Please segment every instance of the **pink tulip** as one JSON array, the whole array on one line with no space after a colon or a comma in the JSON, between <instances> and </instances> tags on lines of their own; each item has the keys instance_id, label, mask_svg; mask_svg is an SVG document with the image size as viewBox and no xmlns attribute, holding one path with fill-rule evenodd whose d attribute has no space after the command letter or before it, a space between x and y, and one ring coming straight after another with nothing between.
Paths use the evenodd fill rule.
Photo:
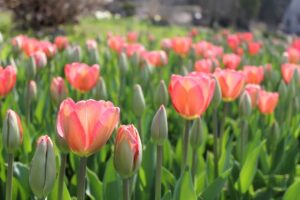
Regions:
<instances>
[{"instance_id":1,"label":"pink tulip","mask_svg":"<svg viewBox=\"0 0 300 200\"><path fill-rule=\"evenodd\" d=\"M260 90L258 94L258 107L261 113L266 115L268 114L272 114L274 111L277 105L279 98L279 94L276 92L269 92L262 90Z\"/></svg>"},{"instance_id":2,"label":"pink tulip","mask_svg":"<svg viewBox=\"0 0 300 200\"><path fill-rule=\"evenodd\" d=\"M256 67L258 66L244 66L243 71L246 77L246 83L259 84L263 81L264 77L264 68L262 66Z\"/></svg>"},{"instance_id":3,"label":"pink tulip","mask_svg":"<svg viewBox=\"0 0 300 200\"><path fill-rule=\"evenodd\" d=\"M10 65L5 68L2 68L0 65L0 98L5 97L13 88L16 82L16 69L12 66Z\"/></svg>"},{"instance_id":4,"label":"pink tulip","mask_svg":"<svg viewBox=\"0 0 300 200\"><path fill-rule=\"evenodd\" d=\"M232 54L227 54L223 55L223 60L222 60L225 67L225 68L232 69L237 69L241 61L241 57L239 55L231 53Z\"/></svg>"}]
</instances>

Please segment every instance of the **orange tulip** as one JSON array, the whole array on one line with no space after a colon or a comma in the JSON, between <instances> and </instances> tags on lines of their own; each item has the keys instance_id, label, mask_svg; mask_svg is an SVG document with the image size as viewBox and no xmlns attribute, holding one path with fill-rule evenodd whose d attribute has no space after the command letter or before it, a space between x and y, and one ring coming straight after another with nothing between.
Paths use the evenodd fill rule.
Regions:
<instances>
[{"instance_id":1,"label":"orange tulip","mask_svg":"<svg viewBox=\"0 0 300 200\"><path fill-rule=\"evenodd\" d=\"M119 120L120 109L116 107L110 102L92 100L80 101L76 103L71 99L69 98L64 100L60 106L60 107L57 119L57 132L61 138L65 140L69 147L71 151L81 156L88 156L96 152L102 148L106 143L110 137Z\"/></svg>"},{"instance_id":2,"label":"orange tulip","mask_svg":"<svg viewBox=\"0 0 300 200\"><path fill-rule=\"evenodd\" d=\"M118 53L122 53L121 52L123 49L125 45L125 42L123 38L119 36L110 36L108 39L108 45L111 50Z\"/></svg>"},{"instance_id":3,"label":"orange tulip","mask_svg":"<svg viewBox=\"0 0 300 200\"><path fill-rule=\"evenodd\" d=\"M155 67L157 67L165 65L168 63L168 58L166 52L162 50L157 50L159 51L154 51L146 52L143 54L144 60L150 64L151 65Z\"/></svg>"},{"instance_id":4,"label":"orange tulip","mask_svg":"<svg viewBox=\"0 0 300 200\"><path fill-rule=\"evenodd\" d=\"M7 95L13 88L16 82L16 69L12 66L10 65L5 68L2 68L0 65L0 98L1 98Z\"/></svg>"},{"instance_id":5,"label":"orange tulip","mask_svg":"<svg viewBox=\"0 0 300 200\"><path fill-rule=\"evenodd\" d=\"M264 77L264 68L261 66L258 67L254 66L244 66L243 71L246 77L246 83L259 84L263 81Z\"/></svg>"},{"instance_id":6,"label":"orange tulip","mask_svg":"<svg viewBox=\"0 0 300 200\"><path fill-rule=\"evenodd\" d=\"M55 103L59 104L67 97L68 91L66 86L65 85L64 79L61 77L54 77L52 80L50 88L51 96Z\"/></svg>"},{"instance_id":7,"label":"orange tulip","mask_svg":"<svg viewBox=\"0 0 300 200\"><path fill-rule=\"evenodd\" d=\"M261 43L257 42L251 42L249 43L248 44L248 52L250 55L254 55L258 54L261 48Z\"/></svg>"},{"instance_id":8,"label":"orange tulip","mask_svg":"<svg viewBox=\"0 0 300 200\"><path fill-rule=\"evenodd\" d=\"M231 54L226 54L223 56L223 60L222 60L225 67L225 68L232 69L237 69L241 61L241 57L240 56L236 54L230 53Z\"/></svg>"},{"instance_id":9,"label":"orange tulip","mask_svg":"<svg viewBox=\"0 0 300 200\"><path fill-rule=\"evenodd\" d=\"M171 40L172 44L172 48L175 53L181 56L186 56L188 54L191 47L192 42L190 38L186 37L176 37Z\"/></svg>"},{"instance_id":10,"label":"orange tulip","mask_svg":"<svg viewBox=\"0 0 300 200\"><path fill-rule=\"evenodd\" d=\"M218 68L215 72L214 75L217 79L220 85L222 93L222 97L224 101L232 101L236 99L241 93L243 89L245 82L245 77L243 73L244 72L228 69L224 69L222 70Z\"/></svg>"},{"instance_id":11,"label":"orange tulip","mask_svg":"<svg viewBox=\"0 0 300 200\"><path fill-rule=\"evenodd\" d=\"M70 64L65 65L65 74L67 79L74 88L77 89L82 92L87 92L93 88L96 84L98 80L100 72L99 67L100 66L96 64L91 66L91 67L86 64L82 63L74 63Z\"/></svg>"},{"instance_id":12,"label":"orange tulip","mask_svg":"<svg viewBox=\"0 0 300 200\"><path fill-rule=\"evenodd\" d=\"M67 47L69 43L68 38L63 36L57 36L54 41L55 45L59 51L61 51Z\"/></svg>"},{"instance_id":13,"label":"orange tulip","mask_svg":"<svg viewBox=\"0 0 300 200\"><path fill-rule=\"evenodd\" d=\"M171 80L169 87L169 92L171 97L172 103L176 111L183 117L187 119L194 119L198 117L205 112L207 108L210 103L214 93L215 84L215 80L210 76L206 74L202 73L195 74L184 76L176 75L172 75Z\"/></svg>"},{"instance_id":14,"label":"orange tulip","mask_svg":"<svg viewBox=\"0 0 300 200\"><path fill-rule=\"evenodd\" d=\"M284 80L287 84L291 81L295 70L297 70L297 71L300 76L300 66L295 64L287 63L282 65L281 70L282 76Z\"/></svg>"},{"instance_id":15,"label":"orange tulip","mask_svg":"<svg viewBox=\"0 0 300 200\"><path fill-rule=\"evenodd\" d=\"M274 111L277 105L279 98L279 94L276 92L269 92L262 90L260 90L258 94L258 107L261 113L264 114L272 114Z\"/></svg>"},{"instance_id":16,"label":"orange tulip","mask_svg":"<svg viewBox=\"0 0 300 200\"><path fill-rule=\"evenodd\" d=\"M261 89L261 86L256 84L248 84L245 86L245 90L249 95L251 99L252 108L255 108L257 104L258 98L258 93Z\"/></svg>"},{"instance_id":17,"label":"orange tulip","mask_svg":"<svg viewBox=\"0 0 300 200\"><path fill-rule=\"evenodd\" d=\"M295 63L295 64L299 62L300 60L300 51L298 49L294 48L290 48L287 50L288 51L284 53L284 56L286 56L288 60L289 63Z\"/></svg>"},{"instance_id":18,"label":"orange tulip","mask_svg":"<svg viewBox=\"0 0 300 200\"><path fill-rule=\"evenodd\" d=\"M132 43L138 42L137 41L139 36L138 32L137 32L131 31L133 32L128 32L127 35L127 42Z\"/></svg>"}]
</instances>

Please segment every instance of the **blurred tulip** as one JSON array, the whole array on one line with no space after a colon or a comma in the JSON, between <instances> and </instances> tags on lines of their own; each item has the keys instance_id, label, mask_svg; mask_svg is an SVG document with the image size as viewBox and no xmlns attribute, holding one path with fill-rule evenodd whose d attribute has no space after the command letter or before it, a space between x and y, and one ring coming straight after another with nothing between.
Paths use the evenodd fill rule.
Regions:
<instances>
[{"instance_id":1,"label":"blurred tulip","mask_svg":"<svg viewBox=\"0 0 300 200\"><path fill-rule=\"evenodd\" d=\"M237 49L240 45L240 38L237 36L239 35L233 34L229 35L227 37L227 43L229 47L233 50Z\"/></svg>"},{"instance_id":2,"label":"blurred tulip","mask_svg":"<svg viewBox=\"0 0 300 200\"><path fill-rule=\"evenodd\" d=\"M125 75L127 72L129 68L128 60L126 54L122 52L119 57L119 69L120 67L121 76L125 76Z\"/></svg>"},{"instance_id":3,"label":"blurred tulip","mask_svg":"<svg viewBox=\"0 0 300 200\"><path fill-rule=\"evenodd\" d=\"M26 70L25 73L26 71L26 76L27 80L30 80L35 78L37 69L36 63L34 58L32 57L31 57L26 61L25 66Z\"/></svg>"},{"instance_id":4,"label":"blurred tulip","mask_svg":"<svg viewBox=\"0 0 300 200\"><path fill-rule=\"evenodd\" d=\"M155 144L156 143L158 145L163 145L164 141L167 139L168 135L168 124L166 111L164 105L161 105L160 107L153 118L151 126L151 137Z\"/></svg>"},{"instance_id":5,"label":"blurred tulip","mask_svg":"<svg viewBox=\"0 0 300 200\"><path fill-rule=\"evenodd\" d=\"M95 98L97 99L106 100L108 99L108 96L105 82L103 78L101 77L100 77L97 83L95 88L94 89Z\"/></svg>"},{"instance_id":6,"label":"blurred tulip","mask_svg":"<svg viewBox=\"0 0 300 200\"><path fill-rule=\"evenodd\" d=\"M225 68L232 69L237 69L241 61L241 57L235 54L230 53L232 54L227 54L223 55L223 57L222 61L225 67Z\"/></svg>"},{"instance_id":7,"label":"blurred tulip","mask_svg":"<svg viewBox=\"0 0 300 200\"><path fill-rule=\"evenodd\" d=\"M215 79L215 88L213 97L211 103L212 107L216 109L218 107L222 100L222 93L220 85L217 79Z\"/></svg>"},{"instance_id":8,"label":"blurred tulip","mask_svg":"<svg viewBox=\"0 0 300 200\"><path fill-rule=\"evenodd\" d=\"M126 45L126 55L129 57L131 57L135 54L139 56L144 52L146 51L144 46L138 43L134 43Z\"/></svg>"},{"instance_id":9,"label":"blurred tulip","mask_svg":"<svg viewBox=\"0 0 300 200\"><path fill-rule=\"evenodd\" d=\"M210 76L203 73L199 73L201 74L184 76L176 75L172 75L171 80L169 87L169 92L171 97L172 103L175 109L180 115L186 119L194 119L198 117L204 113L209 105L212 99L214 93L215 87L215 80Z\"/></svg>"},{"instance_id":10,"label":"blurred tulip","mask_svg":"<svg viewBox=\"0 0 300 200\"><path fill-rule=\"evenodd\" d=\"M286 56L289 63L295 63L295 64L299 63L300 59L300 51L298 49L294 48L290 48L287 50L288 51L284 53L284 56Z\"/></svg>"},{"instance_id":11,"label":"blurred tulip","mask_svg":"<svg viewBox=\"0 0 300 200\"><path fill-rule=\"evenodd\" d=\"M69 64L66 64L65 69L65 74L67 79L72 86L76 89L82 92L87 92L91 90L97 83L100 74L99 65L95 64L96 65L88 66L87 64L81 63L73 63Z\"/></svg>"},{"instance_id":12,"label":"blurred tulip","mask_svg":"<svg viewBox=\"0 0 300 200\"><path fill-rule=\"evenodd\" d=\"M167 87L164 81L165 80L161 80L159 85L156 90L154 97L154 101L157 106L158 106L162 105L167 106L169 100L169 96Z\"/></svg>"},{"instance_id":13,"label":"blurred tulip","mask_svg":"<svg viewBox=\"0 0 300 200\"><path fill-rule=\"evenodd\" d=\"M264 68L261 66L258 67L254 66L244 66L243 71L245 75L246 79L246 83L256 84L260 84L263 81L264 77Z\"/></svg>"},{"instance_id":14,"label":"blurred tulip","mask_svg":"<svg viewBox=\"0 0 300 200\"><path fill-rule=\"evenodd\" d=\"M8 153L12 153L20 147L22 143L23 133L23 131L20 119L16 112L10 109L6 112L6 116L3 123L3 140L2 140L4 145L3 145L5 149L6 149Z\"/></svg>"},{"instance_id":15,"label":"blurred tulip","mask_svg":"<svg viewBox=\"0 0 300 200\"><path fill-rule=\"evenodd\" d=\"M51 82L50 91L50 92L52 99L56 105L58 105L66 98L68 94L68 90L66 86L65 85L64 79L61 77L54 77Z\"/></svg>"},{"instance_id":16,"label":"blurred tulip","mask_svg":"<svg viewBox=\"0 0 300 200\"><path fill-rule=\"evenodd\" d=\"M165 39L162 39L160 45L162 49L167 50L171 49L172 47L172 43L171 39L167 38L163 38Z\"/></svg>"},{"instance_id":17,"label":"blurred tulip","mask_svg":"<svg viewBox=\"0 0 300 200\"><path fill-rule=\"evenodd\" d=\"M35 81L34 80L30 80L28 84L28 92L27 90L28 94L27 92L28 97L27 97L30 102L34 102L32 101L36 100L37 96L37 86Z\"/></svg>"},{"instance_id":18,"label":"blurred tulip","mask_svg":"<svg viewBox=\"0 0 300 200\"><path fill-rule=\"evenodd\" d=\"M223 100L226 101L234 101L241 93L243 89L245 82L245 78L244 74L240 71L230 70L232 69L228 69L220 70L222 69L217 69L214 74L220 85L222 93Z\"/></svg>"},{"instance_id":19,"label":"blurred tulip","mask_svg":"<svg viewBox=\"0 0 300 200\"><path fill-rule=\"evenodd\" d=\"M133 94L132 109L134 113L137 117L141 117L144 111L146 106L145 103L144 95L141 86L138 84L137 83L134 87Z\"/></svg>"},{"instance_id":20,"label":"blurred tulip","mask_svg":"<svg viewBox=\"0 0 300 200\"><path fill-rule=\"evenodd\" d=\"M262 45L260 44L262 43L256 42L251 42L247 44L248 46L248 53L251 55L256 55L258 54L260 50Z\"/></svg>"},{"instance_id":21,"label":"blurred tulip","mask_svg":"<svg viewBox=\"0 0 300 200\"><path fill-rule=\"evenodd\" d=\"M128 178L132 176L139 168L141 164L142 160L142 146L138 131L137 130L134 126L135 125L121 125L119 129L118 130L115 141L114 160L114 164L116 171L120 174L122 178Z\"/></svg>"},{"instance_id":22,"label":"blurred tulip","mask_svg":"<svg viewBox=\"0 0 300 200\"><path fill-rule=\"evenodd\" d=\"M53 44L47 41L40 41L38 44L38 49L42 50L45 54L46 54L47 58L52 58L56 53L56 46Z\"/></svg>"},{"instance_id":23,"label":"blurred tulip","mask_svg":"<svg viewBox=\"0 0 300 200\"><path fill-rule=\"evenodd\" d=\"M45 135L39 138L37 142L37 147L34 155L31 162L29 174L29 184L32 190L36 197L41 198L45 198L52 190L53 189L56 178L56 164L55 155L53 147L53 144L49 136Z\"/></svg>"},{"instance_id":24,"label":"blurred tulip","mask_svg":"<svg viewBox=\"0 0 300 200\"><path fill-rule=\"evenodd\" d=\"M55 37L55 38L54 42L58 50L61 51L67 48L67 47L69 43L68 38L64 36L59 36Z\"/></svg>"},{"instance_id":25,"label":"blurred tulip","mask_svg":"<svg viewBox=\"0 0 300 200\"><path fill-rule=\"evenodd\" d=\"M281 73L284 80L288 85L292 79L294 72L297 71L299 75L300 73L300 65L293 64L289 63L286 63L281 66Z\"/></svg>"},{"instance_id":26,"label":"blurred tulip","mask_svg":"<svg viewBox=\"0 0 300 200\"><path fill-rule=\"evenodd\" d=\"M157 50L159 51L154 51L146 52L143 54L143 58L146 59L144 60L154 67L158 67L166 65L168 62L168 58L166 52L161 50Z\"/></svg>"},{"instance_id":27,"label":"blurred tulip","mask_svg":"<svg viewBox=\"0 0 300 200\"><path fill-rule=\"evenodd\" d=\"M27 36L23 35L19 35L17 36L12 39L12 44L16 49L21 50L25 40L27 39Z\"/></svg>"},{"instance_id":28,"label":"blurred tulip","mask_svg":"<svg viewBox=\"0 0 300 200\"><path fill-rule=\"evenodd\" d=\"M257 104L258 98L258 93L261 89L261 86L256 84L248 84L245 86L245 90L249 95L251 99L251 102L252 108L255 108Z\"/></svg>"},{"instance_id":29,"label":"blurred tulip","mask_svg":"<svg viewBox=\"0 0 300 200\"><path fill-rule=\"evenodd\" d=\"M114 106L111 102L99 101L92 100L80 101L76 103L71 99L69 98L62 102L59 111L57 119L57 131L60 137L64 138L69 147L71 151L78 155L87 157L101 149L106 143L110 137L119 120L120 109Z\"/></svg>"},{"instance_id":30,"label":"blurred tulip","mask_svg":"<svg viewBox=\"0 0 300 200\"><path fill-rule=\"evenodd\" d=\"M248 92L244 91L241 95L240 97L239 106L239 113L241 117L246 117L250 116L252 109L252 104L250 94Z\"/></svg>"},{"instance_id":31,"label":"blurred tulip","mask_svg":"<svg viewBox=\"0 0 300 200\"><path fill-rule=\"evenodd\" d=\"M253 34L250 32L242 32L244 33L239 33L238 36L241 41L248 43L253 41Z\"/></svg>"},{"instance_id":32,"label":"blurred tulip","mask_svg":"<svg viewBox=\"0 0 300 200\"><path fill-rule=\"evenodd\" d=\"M96 40L95 40L90 39L86 41L86 46L88 50L97 49L97 44Z\"/></svg>"},{"instance_id":33,"label":"blurred tulip","mask_svg":"<svg viewBox=\"0 0 300 200\"><path fill-rule=\"evenodd\" d=\"M274 111L277 105L279 98L279 94L276 92L269 92L262 90L260 90L258 94L258 107L261 113L266 115L268 114L272 114Z\"/></svg>"},{"instance_id":34,"label":"blurred tulip","mask_svg":"<svg viewBox=\"0 0 300 200\"><path fill-rule=\"evenodd\" d=\"M0 65L0 99L6 96L13 88L16 82L16 69L10 65L5 68L2 68Z\"/></svg>"},{"instance_id":35,"label":"blurred tulip","mask_svg":"<svg viewBox=\"0 0 300 200\"><path fill-rule=\"evenodd\" d=\"M80 46L76 45L74 46L68 46L67 50L70 63L71 62L80 62L82 59L82 51Z\"/></svg>"},{"instance_id":36,"label":"blurred tulip","mask_svg":"<svg viewBox=\"0 0 300 200\"><path fill-rule=\"evenodd\" d=\"M213 72L214 65L212 60L210 59L204 59L196 61L195 65L194 66L195 71L200 72L207 73L209 74Z\"/></svg>"},{"instance_id":37,"label":"blurred tulip","mask_svg":"<svg viewBox=\"0 0 300 200\"><path fill-rule=\"evenodd\" d=\"M108 45L111 50L117 53L121 53L125 45L125 42L123 38L119 36L112 36L110 37L109 37L108 41Z\"/></svg>"},{"instance_id":38,"label":"blurred tulip","mask_svg":"<svg viewBox=\"0 0 300 200\"><path fill-rule=\"evenodd\" d=\"M187 37L176 37L171 40L172 46L173 51L177 54L181 56L185 56L189 53L192 43L191 39Z\"/></svg>"},{"instance_id":39,"label":"blurred tulip","mask_svg":"<svg viewBox=\"0 0 300 200\"><path fill-rule=\"evenodd\" d=\"M38 68L42 68L46 66L47 64L47 59L46 54L42 51L37 51L35 52L30 56L34 59L36 67Z\"/></svg>"},{"instance_id":40,"label":"blurred tulip","mask_svg":"<svg viewBox=\"0 0 300 200\"><path fill-rule=\"evenodd\" d=\"M132 31L130 32L128 32L126 38L127 38L127 42L132 43L138 42L137 41L139 36L138 32Z\"/></svg>"}]
</instances>

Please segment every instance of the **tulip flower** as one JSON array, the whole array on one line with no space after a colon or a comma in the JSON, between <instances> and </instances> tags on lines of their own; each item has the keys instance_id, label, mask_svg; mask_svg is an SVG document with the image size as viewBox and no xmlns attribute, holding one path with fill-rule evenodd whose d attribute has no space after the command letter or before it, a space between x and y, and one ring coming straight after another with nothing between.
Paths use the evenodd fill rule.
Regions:
<instances>
[{"instance_id":1,"label":"tulip flower","mask_svg":"<svg viewBox=\"0 0 300 200\"><path fill-rule=\"evenodd\" d=\"M137 54L139 56L144 52L146 51L144 46L142 44L136 43L132 43L134 44L130 44L126 45L125 50L126 48L126 53L127 57L131 57L135 54Z\"/></svg>"},{"instance_id":2,"label":"tulip flower","mask_svg":"<svg viewBox=\"0 0 300 200\"><path fill-rule=\"evenodd\" d=\"M249 95L251 99L251 103L253 109L254 108L257 106L258 98L258 93L261 89L261 86L256 84L248 84L245 86L245 90Z\"/></svg>"},{"instance_id":3,"label":"tulip flower","mask_svg":"<svg viewBox=\"0 0 300 200\"><path fill-rule=\"evenodd\" d=\"M288 51L284 53L284 56L286 56L288 60L289 63L293 63L295 64L299 63L300 59L300 51L298 49L294 48L290 48L287 50Z\"/></svg>"},{"instance_id":4,"label":"tulip flower","mask_svg":"<svg viewBox=\"0 0 300 200\"><path fill-rule=\"evenodd\" d=\"M29 173L29 184L34 194L39 198L45 198L52 190L53 189L56 178L56 164L55 155L53 147L53 144L49 136L45 135L39 138L37 142L37 147L34 155L32 159L31 165Z\"/></svg>"},{"instance_id":5,"label":"tulip flower","mask_svg":"<svg viewBox=\"0 0 300 200\"><path fill-rule=\"evenodd\" d=\"M158 67L165 65L168 63L168 59L167 55L165 51L159 50L160 51L155 51L145 52L143 55L144 60L150 64L151 66Z\"/></svg>"},{"instance_id":6,"label":"tulip flower","mask_svg":"<svg viewBox=\"0 0 300 200\"><path fill-rule=\"evenodd\" d=\"M229 35L227 37L227 43L229 47L233 50L237 49L239 47L240 43L240 38L237 36L239 35L233 34Z\"/></svg>"},{"instance_id":7,"label":"tulip flower","mask_svg":"<svg viewBox=\"0 0 300 200\"><path fill-rule=\"evenodd\" d=\"M244 66L243 71L245 75L246 79L246 83L255 84L259 84L263 81L264 77L264 68L261 66L258 67L254 66Z\"/></svg>"},{"instance_id":8,"label":"tulip flower","mask_svg":"<svg viewBox=\"0 0 300 200\"><path fill-rule=\"evenodd\" d=\"M171 39L167 38L163 38L165 39L162 39L160 45L162 49L167 50L171 49L172 47L172 43Z\"/></svg>"},{"instance_id":9,"label":"tulip flower","mask_svg":"<svg viewBox=\"0 0 300 200\"><path fill-rule=\"evenodd\" d=\"M68 46L67 51L70 63L71 62L80 62L82 58L82 51L80 46L76 45L72 46Z\"/></svg>"},{"instance_id":10,"label":"tulip flower","mask_svg":"<svg viewBox=\"0 0 300 200\"><path fill-rule=\"evenodd\" d=\"M69 43L68 38L63 36L57 36L54 41L55 45L59 51L61 51L67 48L67 47Z\"/></svg>"},{"instance_id":11,"label":"tulip flower","mask_svg":"<svg viewBox=\"0 0 300 200\"><path fill-rule=\"evenodd\" d=\"M114 165L116 170L120 175L123 179L123 191L125 200L130 200L130 184L129 179L139 168L141 164L142 160L142 146L138 131L133 125L122 125L118 130L115 141L114 154Z\"/></svg>"},{"instance_id":12,"label":"tulip flower","mask_svg":"<svg viewBox=\"0 0 300 200\"><path fill-rule=\"evenodd\" d=\"M227 54L223 55L223 57L222 61L225 67L225 68L232 69L237 69L241 61L241 57L239 55L231 53L232 54Z\"/></svg>"},{"instance_id":13,"label":"tulip flower","mask_svg":"<svg viewBox=\"0 0 300 200\"><path fill-rule=\"evenodd\" d=\"M61 137L65 139L71 151L80 156L88 156L92 154L101 149L103 145L107 142L111 135L113 130L117 124L119 119L119 108L114 106L111 102L99 101L91 100L75 102L69 98L64 100L60 106L57 121L57 129L58 133Z\"/></svg>"},{"instance_id":14,"label":"tulip flower","mask_svg":"<svg viewBox=\"0 0 300 200\"><path fill-rule=\"evenodd\" d=\"M260 50L262 45L260 44L262 43L256 42L251 42L249 43L248 44L248 53L251 55L256 55L258 54Z\"/></svg>"},{"instance_id":15,"label":"tulip flower","mask_svg":"<svg viewBox=\"0 0 300 200\"><path fill-rule=\"evenodd\" d=\"M281 73L284 80L287 84L291 82L294 72L297 71L300 76L300 65L299 65L288 63L281 65Z\"/></svg>"},{"instance_id":16,"label":"tulip flower","mask_svg":"<svg viewBox=\"0 0 300 200\"><path fill-rule=\"evenodd\" d=\"M125 42L123 38L119 36L112 36L110 37L109 37L108 41L108 45L111 50L117 53L121 53L121 52L123 49L125 45Z\"/></svg>"},{"instance_id":17,"label":"tulip flower","mask_svg":"<svg viewBox=\"0 0 300 200\"><path fill-rule=\"evenodd\" d=\"M188 54L191 47L192 43L191 39L187 37L176 37L171 40L172 46L173 51L177 54L181 56L186 56Z\"/></svg>"},{"instance_id":18,"label":"tulip flower","mask_svg":"<svg viewBox=\"0 0 300 200\"><path fill-rule=\"evenodd\" d=\"M245 77L243 73L244 72L228 69L220 70L222 69L217 69L214 74L220 85L222 93L222 97L224 101L234 101L241 93L243 89L245 82Z\"/></svg>"},{"instance_id":19,"label":"tulip flower","mask_svg":"<svg viewBox=\"0 0 300 200\"><path fill-rule=\"evenodd\" d=\"M57 50L56 51L56 46L53 44L47 41L40 41L38 44L38 49L42 50L45 54L46 54L47 58L51 58L55 55Z\"/></svg>"},{"instance_id":20,"label":"tulip flower","mask_svg":"<svg viewBox=\"0 0 300 200\"><path fill-rule=\"evenodd\" d=\"M132 31L130 32L128 32L126 38L127 38L127 42L132 43L138 42L137 41L139 36L138 32Z\"/></svg>"},{"instance_id":21,"label":"tulip flower","mask_svg":"<svg viewBox=\"0 0 300 200\"><path fill-rule=\"evenodd\" d=\"M107 100L108 98L108 96L105 82L103 78L101 77L100 77L95 88L94 89L93 94L94 94L96 99Z\"/></svg>"},{"instance_id":22,"label":"tulip flower","mask_svg":"<svg viewBox=\"0 0 300 200\"><path fill-rule=\"evenodd\" d=\"M97 42L94 40L90 39L86 41L86 45L88 50L97 49Z\"/></svg>"},{"instance_id":23,"label":"tulip flower","mask_svg":"<svg viewBox=\"0 0 300 200\"><path fill-rule=\"evenodd\" d=\"M12 45L19 50L21 50L23 45L25 41L28 37L24 35L19 35L15 37L12 39Z\"/></svg>"},{"instance_id":24,"label":"tulip flower","mask_svg":"<svg viewBox=\"0 0 300 200\"><path fill-rule=\"evenodd\" d=\"M46 54L42 51L37 51L35 52L30 56L34 59L36 67L38 68L42 68L46 66L47 64L47 59Z\"/></svg>"},{"instance_id":25,"label":"tulip flower","mask_svg":"<svg viewBox=\"0 0 300 200\"><path fill-rule=\"evenodd\" d=\"M0 66L0 99L6 96L13 88L16 82L16 69L12 66L10 65L5 68L4 68Z\"/></svg>"},{"instance_id":26,"label":"tulip flower","mask_svg":"<svg viewBox=\"0 0 300 200\"><path fill-rule=\"evenodd\" d=\"M54 77L51 82L50 91L50 92L52 99L56 105L58 105L66 98L68 94L68 90L66 86L65 85L64 79L61 77Z\"/></svg>"},{"instance_id":27,"label":"tulip flower","mask_svg":"<svg viewBox=\"0 0 300 200\"><path fill-rule=\"evenodd\" d=\"M81 63L70 63L72 64L67 64L65 67L65 74L67 79L72 86L76 89L82 92L87 92L91 90L96 84L98 80L100 72L99 67L99 65L95 64L96 65L88 66L87 64Z\"/></svg>"},{"instance_id":28,"label":"tulip flower","mask_svg":"<svg viewBox=\"0 0 300 200\"><path fill-rule=\"evenodd\" d=\"M261 89L258 93L258 107L261 113L266 115L271 114L273 113L277 105L279 98L279 94L276 92L269 92L262 90Z\"/></svg>"},{"instance_id":29,"label":"tulip flower","mask_svg":"<svg viewBox=\"0 0 300 200\"><path fill-rule=\"evenodd\" d=\"M242 32L244 33L239 33L238 36L241 41L248 43L253 41L253 34L250 32Z\"/></svg>"},{"instance_id":30,"label":"tulip flower","mask_svg":"<svg viewBox=\"0 0 300 200\"><path fill-rule=\"evenodd\" d=\"M194 119L198 117L205 112L207 108L210 103L214 93L215 84L215 80L208 75L200 73L196 75L179 76L181 75L172 75L171 80L169 87L169 92L171 97L172 103L175 109L183 118L188 119Z\"/></svg>"},{"instance_id":31,"label":"tulip flower","mask_svg":"<svg viewBox=\"0 0 300 200\"><path fill-rule=\"evenodd\" d=\"M214 64L212 60L210 59L204 59L196 61L195 65L194 66L195 71L199 72L208 73L208 74L212 73L214 66Z\"/></svg>"}]
</instances>

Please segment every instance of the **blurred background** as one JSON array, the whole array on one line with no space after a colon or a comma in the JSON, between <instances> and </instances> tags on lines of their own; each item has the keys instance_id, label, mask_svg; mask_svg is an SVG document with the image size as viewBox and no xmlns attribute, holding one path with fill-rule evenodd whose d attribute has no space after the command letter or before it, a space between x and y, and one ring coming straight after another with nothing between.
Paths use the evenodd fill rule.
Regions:
<instances>
[{"instance_id":1,"label":"blurred background","mask_svg":"<svg viewBox=\"0 0 300 200\"><path fill-rule=\"evenodd\" d=\"M280 30L289 33L300 34L300 0L46 0L0 0L0 13L5 13L0 15L0 26L8 18L12 19L15 28L22 29L30 29L39 30L47 28L52 28L57 29L60 25L68 23L79 23L79 16L93 16L98 19L102 19L116 17L134 17L144 20L149 20L155 24L164 26L171 25L193 26L198 25L213 27L234 27L241 30L247 30L254 26L267 30L275 31Z\"/></svg>"}]
</instances>

